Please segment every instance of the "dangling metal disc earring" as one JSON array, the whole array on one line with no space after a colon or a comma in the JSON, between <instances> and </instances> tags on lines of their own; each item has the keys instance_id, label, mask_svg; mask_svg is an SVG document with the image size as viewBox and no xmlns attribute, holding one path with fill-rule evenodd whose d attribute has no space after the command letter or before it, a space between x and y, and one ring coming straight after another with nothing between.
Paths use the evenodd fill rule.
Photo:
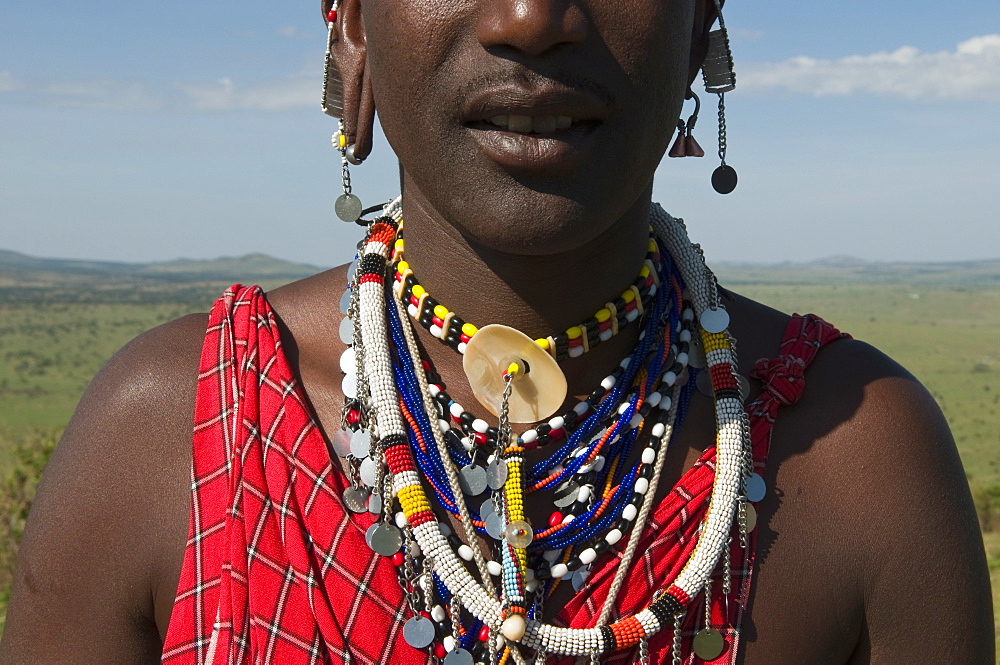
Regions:
<instances>
[{"instance_id":1,"label":"dangling metal disc earring","mask_svg":"<svg viewBox=\"0 0 1000 665\"><path fill-rule=\"evenodd\" d=\"M708 33L708 48L702 71L706 92L717 94L719 98L718 117L719 124L718 141L718 153L721 163L712 174L712 186L720 194L730 194L736 187L738 180L736 170L725 161L727 147L724 94L735 90L736 82L732 54L719 0L714 0L719 22L719 28Z\"/></svg>"},{"instance_id":2,"label":"dangling metal disc earring","mask_svg":"<svg viewBox=\"0 0 1000 665\"><path fill-rule=\"evenodd\" d=\"M324 77L321 103L323 110L326 114L338 119L339 128L332 138L333 147L341 153L343 193L335 201L334 211L343 222L356 223L362 215L363 207L361 200L352 192L349 163L360 164L361 160L355 158L353 153L354 145L348 145L344 131L343 118L344 111L343 106L344 96L343 83L333 57L333 45L338 41L337 14L340 2L336 0L327 15L328 41L325 57Z\"/></svg>"}]
</instances>

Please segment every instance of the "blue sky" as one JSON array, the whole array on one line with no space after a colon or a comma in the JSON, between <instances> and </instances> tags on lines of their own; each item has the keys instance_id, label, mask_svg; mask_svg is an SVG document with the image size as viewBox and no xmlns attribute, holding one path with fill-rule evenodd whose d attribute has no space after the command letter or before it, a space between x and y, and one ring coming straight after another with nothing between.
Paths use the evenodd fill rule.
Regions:
<instances>
[{"instance_id":1,"label":"blue sky","mask_svg":"<svg viewBox=\"0 0 1000 665\"><path fill-rule=\"evenodd\" d=\"M0 1L0 247L43 256L142 261L261 253L328 266L348 259L359 233L332 215L340 164L328 141L334 124L317 108L325 34L316 2L277 3L250 0L237 4L185 0L156 4L98 1L77 5ZM793 2L789 0L729 0L726 15L737 63L738 91L728 96L729 159L740 173L740 188L725 198L709 187L712 159L665 160L659 169L654 193L669 211L684 218L710 259L773 262L847 254L871 260L961 260L1000 257L1000 4L994 0ZM355 191L371 202L391 197L397 188L394 162L383 140L372 159L354 172ZM697 136L711 156L714 135L711 100Z\"/></svg>"}]
</instances>

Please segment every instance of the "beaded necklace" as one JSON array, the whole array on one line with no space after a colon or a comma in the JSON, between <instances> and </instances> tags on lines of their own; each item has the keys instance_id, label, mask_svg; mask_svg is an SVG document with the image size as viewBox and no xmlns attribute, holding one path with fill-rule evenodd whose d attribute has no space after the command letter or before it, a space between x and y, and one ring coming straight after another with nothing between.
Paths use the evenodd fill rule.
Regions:
<instances>
[{"instance_id":1,"label":"beaded necklace","mask_svg":"<svg viewBox=\"0 0 1000 665\"><path fill-rule=\"evenodd\" d=\"M660 293L636 351L601 386L606 395L597 405L584 400L572 413L584 419L583 426L554 419L550 429L572 430L558 453L527 471L523 465L524 437L511 436L504 409L493 437L493 512L469 513L460 476L474 462L476 446L491 442L490 428L447 398L429 366L422 365L402 304L386 307L384 282L400 209L398 200L371 226L353 280L349 313L354 349L344 367L356 369L344 379L361 398L356 407L345 410L345 421L354 431L349 449L356 454L355 438L368 441L369 484L376 488L367 509L385 514L368 532L370 546L405 566L404 586L425 589L425 600L410 598L414 615L403 628L409 644L422 648L434 641L420 612L434 609L432 588L451 608L452 641L444 640L447 663L472 662L468 637L473 630L484 641L492 662L499 646L489 637L500 632L503 650L520 663L519 643L541 653L591 656L636 645L665 626L676 629L694 598L706 587L745 504L743 485L748 475L748 430L739 395L726 312L719 306L713 279L680 224L655 205L651 213L656 234L676 263L680 277L669 275L674 292L686 286L694 311ZM691 394L679 392L678 380L691 356L686 349L697 319L715 396L718 434L716 474L708 512L693 554L672 584L654 595L653 603L636 615L593 629L563 629L536 621L545 590L526 608L528 594L539 587L528 566L530 551L549 564L543 577L559 578L588 565L624 536L631 521L641 529L652 502L665 448L681 403ZM523 518L523 493L562 485L581 469L604 481L601 508L551 521L550 529L534 534ZM503 528L500 564L485 561L475 543L475 530L489 531L487 520ZM624 473L618 467L653 407L650 441L636 466ZM434 515L423 481L434 488L432 495L447 509L457 514L467 542L463 543ZM445 419L445 413L484 437L459 437ZM612 589L616 591L639 538L632 538ZM520 369L515 363L504 371L504 402ZM498 600L489 576L499 571L503 582ZM462 606L475 617L468 630L461 625ZM483 582L477 582L464 565L474 560ZM580 491L565 505L581 508ZM601 619L605 622L615 593L611 593ZM590 438L598 424L605 434ZM744 519L738 519L738 530L745 535ZM659 352L646 357L655 341ZM402 511L393 515L394 498Z\"/></svg>"},{"instance_id":2,"label":"beaded necklace","mask_svg":"<svg viewBox=\"0 0 1000 665\"><path fill-rule=\"evenodd\" d=\"M647 246L647 254L636 278L618 297L606 303L588 319L555 335L535 339L535 343L558 361L581 356L599 344L615 336L630 323L638 320L649 306L658 284L660 249L652 233ZM478 331L477 326L464 320L432 297L418 282L404 255L405 249L400 219L392 255L395 270L394 281L394 292L406 305L408 314L436 337L459 352L464 353L467 345Z\"/></svg>"}]
</instances>

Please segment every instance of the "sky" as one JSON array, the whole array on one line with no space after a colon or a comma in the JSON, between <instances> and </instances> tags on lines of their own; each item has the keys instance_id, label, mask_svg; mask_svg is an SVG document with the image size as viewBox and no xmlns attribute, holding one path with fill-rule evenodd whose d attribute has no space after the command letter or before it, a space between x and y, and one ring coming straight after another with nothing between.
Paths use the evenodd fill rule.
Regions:
<instances>
[{"instance_id":1,"label":"sky","mask_svg":"<svg viewBox=\"0 0 1000 665\"><path fill-rule=\"evenodd\" d=\"M325 267L349 260L360 232L335 218L332 204L339 192L339 156L329 145L336 124L318 108L326 37L317 2L205 2L131 3L96 0L81 5L0 0L0 248L41 256L140 262L262 253ZM737 90L727 96L728 162L740 172L739 188L725 197L710 187L714 151L713 102L706 95L697 137L710 155L703 159L664 160L657 173L653 194L672 214L682 217L710 260L766 262L805 261L842 254L875 261L958 261L1000 257L1000 4L994 0L906 0L814 2L783 0L729 0L725 14L736 62ZM374 156L353 172L354 189L368 204L394 197L398 187L396 164L383 137L377 138Z\"/></svg>"}]
</instances>

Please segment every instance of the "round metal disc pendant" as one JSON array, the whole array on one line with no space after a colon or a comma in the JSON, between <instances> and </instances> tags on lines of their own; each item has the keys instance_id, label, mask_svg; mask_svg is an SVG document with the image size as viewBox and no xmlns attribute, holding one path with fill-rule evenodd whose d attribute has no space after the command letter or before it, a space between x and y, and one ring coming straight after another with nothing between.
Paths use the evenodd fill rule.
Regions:
<instances>
[{"instance_id":1,"label":"round metal disc pendant","mask_svg":"<svg viewBox=\"0 0 1000 665\"><path fill-rule=\"evenodd\" d=\"M493 498L490 498L484 501L480 509L480 519L484 521L491 515L496 515L496 509Z\"/></svg>"},{"instance_id":2,"label":"round metal disc pendant","mask_svg":"<svg viewBox=\"0 0 1000 665\"><path fill-rule=\"evenodd\" d=\"M705 367L707 362L703 346L699 340L692 339L689 345L688 356L688 366L697 369L701 369Z\"/></svg>"},{"instance_id":3,"label":"round metal disc pendant","mask_svg":"<svg viewBox=\"0 0 1000 665\"><path fill-rule=\"evenodd\" d=\"M555 490L553 504L559 508L565 508L575 503L579 494L580 487L576 482L568 481Z\"/></svg>"},{"instance_id":4,"label":"round metal disc pendant","mask_svg":"<svg viewBox=\"0 0 1000 665\"><path fill-rule=\"evenodd\" d=\"M367 457L360 463L359 474L363 483L369 487L375 487L377 480L377 474L378 466L374 459Z\"/></svg>"},{"instance_id":5,"label":"round metal disc pendant","mask_svg":"<svg viewBox=\"0 0 1000 665\"><path fill-rule=\"evenodd\" d=\"M341 321L339 328L339 335L343 344L353 344L354 326L353 322L350 318L345 316Z\"/></svg>"},{"instance_id":6,"label":"round metal disc pendant","mask_svg":"<svg viewBox=\"0 0 1000 665\"><path fill-rule=\"evenodd\" d=\"M753 532L757 524L758 518L757 512L753 505L747 502L745 510L745 529L747 533Z\"/></svg>"},{"instance_id":7,"label":"round metal disc pendant","mask_svg":"<svg viewBox=\"0 0 1000 665\"><path fill-rule=\"evenodd\" d=\"M736 374L736 379L741 401L746 402L750 392L750 384L747 378L740 374Z\"/></svg>"},{"instance_id":8,"label":"round metal disc pendant","mask_svg":"<svg viewBox=\"0 0 1000 665\"><path fill-rule=\"evenodd\" d=\"M383 500L381 495L377 493L372 493L368 500L367 508L368 512L377 515L382 512L383 504Z\"/></svg>"},{"instance_id":9,"label":"round metal disc pendant","mask_svg":"<svg viewBox=\"0 0 1000 665\"><path fill-rule=\"evenodd\" d=\"M471 496L477 496L485 491L487 487L487 473L485 469L477 465L469 465L462 468L459 473L459 483L464 494Z\"/></svg>"},{"instance_id":10,"label":"round metal disc pendant","mask_svg":"<svg viewBox=\"0 0 1000 665\"><path fill-rule=\"evenodd\" d=\"M753 473L747 479L745 483L745 495L748 500L752 502L758 502L762 500L766 493L766 484L762 477L757 473Z\"/></svg>"},{"instance_id":11,"label":"round metal disc pendant","mask_svg":"<svg viewBox=\"0 0 1000 665\"><path fill-rule=\"evenodd\" d=\"M721 333L727 329L729 325L730 319L728 312L724 308L713 309L709 308L702 313L699 320L701 327L709 333Z\"/></svg>"},{"instance_id":12,"label":"round metal disc pendant","mask_svg":"<svg viewBox=\"0 0 1000 665\"><path fill-rule=\"evenodd\" d=\"M352 293L351 289L347 289L342 296L339 303L339 308L341 313L346 315L349 310L352 298Z\"/></svg>"},{"instance_id":13,"label":"round metal disc pendant","mask_svg":"<svg viewBox=\"0 0 1000 665\"><path fill-rule=\"evenodd\" d=\"M470 652L462 648L458 648L448 654L443 661L444 665L474 665L474 660Z\"/></svg>"},{"instance_id":14,"label":"round metal disc pendant","mask_svg":"<svg viewBox=\"0 0 1000 665\"><path fill-rule=\"evenodd\" d=\"M718 657L722 653L724 646L724 640L720 631L709 629L701 629L695 636L693 642L693 649L696 655L703 660L712 660Z\"/></svg>"},{"instance_id":15,"label":"round metal disc pendant","mask_svg":"<svg viewBox=\"0 0 1000 665\"><path fill-rule=\"evenodd\" d=\"M487 471L487 483L490 489L495 490L501 489L505 484L508 474L507 464L501 459L497 458L490 462Z\"/></svg>"},{"instance_id":16,"label":"round metal disc pendant","mask_svg":"<svg viewBox=\"0 0 1000 665\"><path fill-rule=\"evenodd\" d=\"M378 523L373 531L371 532L370 545L373 550L383 556L391 556L400 550L402 543L402 537L398 528L393 525L385 523Z\"/></svg>"},{"instance_id":17,"label":"round metal disc pendant","mask_svg":"<svg viewBox=\"0 0 1000 665\"><path fill-rule=\"evenodd\" d=\"M331 442L332 447L335 453L341 457L346 457L350 454L351 432L340 428L335 434Z\"/></svg>"},{"instance_id":18,"label":"round metal disc pendant","mask_svg":"<svg viewBox=\"0 0 1000 665\"><path fill-rule=\"evenodd\" d=\"M368 546L373 549L372 544L372 539L373 535L377 528L382 525L379 522L375 522L366 530L365 539Z\"/></svg>"},{"instance_id":19,"label":"round metal disc pendant","mask_svg":"<svg viewBox=\"0 0 1000 665\"><path fill-rule=\"evenodd\" d=\"M337 215L342 221L352 223L360 218L363 208L361 201L356 195L350 194L342 194L336 199L335 206L335 211Z\"/></svg>"},{"instance_id":20,"label":"round metal disc pendant","mask_svg":"<svg viewBox=\"0 0 1000 665\"><path fill-rule=\"evenodd\" d=\"M354 513L363 513L367 511L367 503L369 496L369 492L363 488L348 487L344 492L343 497L344 503L348 510Z\"/></svg>"},{"instance_id":21,"label":"round metal disc pendant","mask_svg":"<svg viewBox=\"0 0 1000 665\"><path fill-rule=\"evenodd\" d=\"M503 538L505 530L505 526L501 517L494 512L484 517L483 517L485 529L490 536L496 540L500 540Z\"/></svg>"},{"instance_id":22,"label":"round metal disc pendant","mask_svg":"<svg viewBox=\"0 0 1000 665\"><path fill-rule=\"evenodd\" d=\"M711 378L709 373L705 371L701 371L697 373L696 384L698 391L703 394L709 396L713 396L714 394L713 388L711 384Z\"/></svg>"},{"instance_id":23,"label":"round metal disc pendant","mask_svg":"<svg viewBox=\"0 0 1000 665\"><path fill-rule=\"evenodd\" d=\"M591 572L589 568L582 567L572 573L572 584L575 591L578 592L584 587Z\"/></svg>"},{"instance_id":24,"label":"round metal disc pendant","mask_svg":"<svg viewBox=\"0 0 1000 665\"><path fill-rule=\"evenodd\" d=\"M711 179L713 188L720 194L726 194L730 193L736 188L738 180L736 171L731 166L723 165L717 168L713 173Z\"/></svg>"},{"instance_id":25,"label":"round metal disc pendant","mask_svg":"<svg viewBox=\"0 0 1000 665\"><path fill-rule=\"evenodd\" d=\"M356 373L352 371L352 372L345 374L342 380L342 392L347 399L355 399L357 396L357 382Z\"/></svg>"},{"instance_id":26,"label":"round metal disc pendant","mask_svg":"<svg viewBox=\"0 0 1000 665\"><path fill-rule=\"evenodd\" d=\"M435 626L433 621L420 615L409 618L404 625L403 634L405 640L409 646L418 649L422 649L428 647L434 640L436 636Z\"/></svg>"},{"instance_id":27,"label":"round metal disc pendant","mask_svg":"<svg viewBox=\"0 0 1000 665\"><path fill-rule=\"evenodd\" d=\"M511 362L522 361L528 370L513 379L508 404L509 421L516 423L536 422L548 418L559 409L566 397L567 381L556 361L527 335L507 326L492 324L479 329L467 344L463 359L463 367L475 396L494 416L499 416L504 388L503 371Z\"/></svg>"},{"instance_id":28,"label":"round metal disc pendant","mask_svg":"<svg viewBox=\"0 0 1000 665\"><path fill-rule=\"evenodd\" d=\"M346 374L357 371L356 360L356 353L353 347L348 347L342 354L340 358L340 370Z\"/></svg>"},{"instance_id":29,"label":"round metal disc pendant","mask_svg":"<svg viewBox=\"0 0 1000 665\"><path fill-rule=\"evenodd\" d=\"M370 453L371 437L369 433L363 430L358 430L351 435L350 451L353 456L359 459L363 459L368 457Z\"/></svg>"}]
</instances>

